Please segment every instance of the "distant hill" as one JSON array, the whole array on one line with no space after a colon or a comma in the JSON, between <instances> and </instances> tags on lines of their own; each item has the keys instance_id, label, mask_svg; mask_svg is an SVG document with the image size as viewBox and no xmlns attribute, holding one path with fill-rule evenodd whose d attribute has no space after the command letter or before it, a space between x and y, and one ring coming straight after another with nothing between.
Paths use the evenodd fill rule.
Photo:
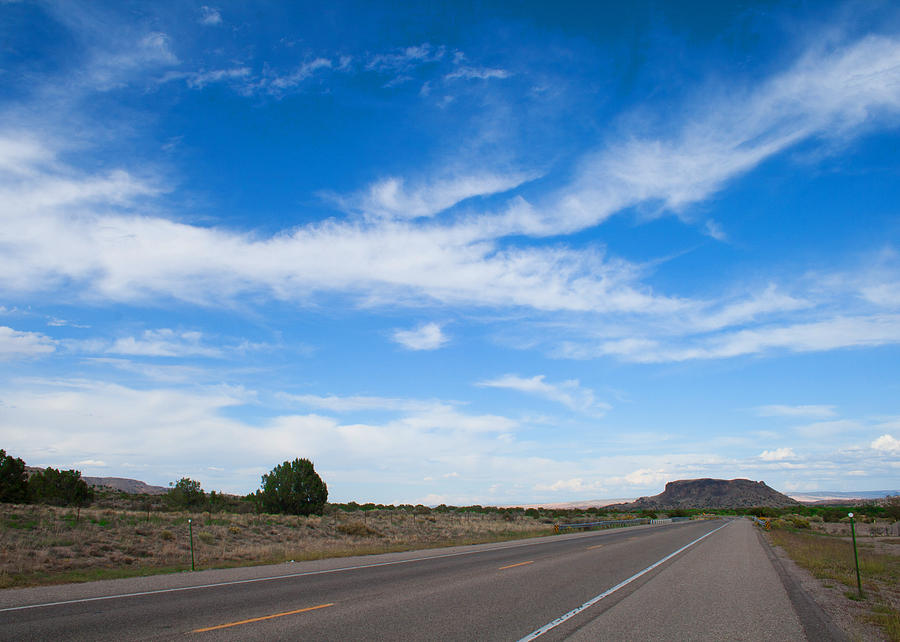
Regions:
<instances>
[{"instance_id":1,"label":"distant hill","mask_svg":"<svg viewBox=\"0 0 900 642\"><path fill-rule=\"evenodd\" d=\"M663 493L649 497L642 497L629 504L621 504L617 506L625 509L646 510L698 509L709 508L745 508L757 506L779 507L797 505L797 501L769 487L762 481L756 482L745 479L722 480L705 478L707 479L680 480L667 483Z\"/></svg>"},{"instance_id":2,"label":"distant hill","mask_svg":"<svg viewBox=\"0 0 900 642\"><path fill-rule=\"evenodd\" d=\"M131 494L137 494L160 495L167 493L169 489L165 487L149 485L142 481L127 478L109 477L87 477L83 476L82 479L90 486L102 489L110 489ZM45 469L40 467L26 466L26 473L30 476Z\"/></svg>"},{"instance_id":3,"label":"distant hill","mask_svg":"<svg viewBox=\"0 0 900 642\"><path fill-rule=\"evenodd\" d=\"M93 487L110 489L131 494L137 494L160 495L167 493L169 489L165 487L149 485L142 481L127 478L109 477L83 477L86 483Z\"/></svg>"}]
</instances>

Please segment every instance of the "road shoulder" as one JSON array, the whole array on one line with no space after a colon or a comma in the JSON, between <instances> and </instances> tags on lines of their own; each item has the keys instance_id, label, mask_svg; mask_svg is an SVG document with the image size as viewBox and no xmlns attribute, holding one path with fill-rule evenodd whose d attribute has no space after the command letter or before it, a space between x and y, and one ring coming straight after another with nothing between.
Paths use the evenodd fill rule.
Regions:
<instances>
[{"instance_id":1,"label":"road shoulder","mask_svg":"<svg viewBox=\"0 0 900 642\"><path fill-rule=\"evenodd\" d=\"M874 626L863 622L867 608L859 603L849 601L844 595L848 588L837 582L831 582L832 586L828 586L805 569L799 566L779 547L773 547L760 530L759 536L772 556L773 564L779 572L787 590L789 582L799 587L800 600L805 599L814 605L813 611L818 610L833 630L837 631L833 637L821 637L821 639L857 640L863 642L883 640L883 634ZM795 604L802 621L803 615L800 607Z\"/></svg>"},{"instance_id":2,"label":"road shoulder","mask_svg":"<svg viewBox=\"0 0 900 642\"><path fill-rule=\"evenodd\" d=\"M663 566L657 574L632 593L571 634L567 639L581 641L605 639L680 640L806 640L801 622L762 544L749 521L737 520Z\"/></svg>"}]
</instances>

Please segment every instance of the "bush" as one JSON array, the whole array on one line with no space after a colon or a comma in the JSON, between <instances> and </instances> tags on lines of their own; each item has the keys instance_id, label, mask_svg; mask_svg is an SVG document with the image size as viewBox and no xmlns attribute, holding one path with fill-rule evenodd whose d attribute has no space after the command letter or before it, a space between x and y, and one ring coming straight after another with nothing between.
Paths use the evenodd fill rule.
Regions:
<instances>
[{"instance_id":1,"label":"bush","mask_svg":"<svg viewBox=\"0 0 900 642\"><path fill-rule=\"evenodd\" d=\"M347 535L359 537L380 536L380 533L361 522L356 521L351 523L338 525L335 529Z\"/></svg>"},{"instance_id":2,"label":"bush","mask_svg":"<svg viewBox=\"0 0 900 642\"><path fill-rule=\"evenodd\" d=\"M74 470L61 471L49 467L35 474L28 480L27 491L28 499L33 502L67 506L83 506L91 502L94 495L93 491L81 477L81 472Z\"/></svg>"},{"instance_id":3,"label":"bush","mask_svg":"<svg viewBox=\"0 0 900 642\"><path fill-rule=\"evenodd\" d=\"M312 462L304 458L298 458L291 462L286 461L262 477L262 486L259 497L265 510L270 512L300 515L322 514L327 500L327 486L315 471Z\"/></svg>"},{"instance_id":4,"label":"bush","mask_svg":"<svg viewBox=\"0 0 900 642\"><path fill-rule=\"evenodd\" d=\"M170 482L170 489L166 495L166 499L170 506L176 509L185 510L200 509L206 504L206 495L201 486L200 482L191 479L187 477L184 477L177 482Z\"/></svg>"},{"instance_id":5,"label":"bush","mask_svg":"<svg viewBox=\"0 0 900 642\"><path fill-rule=\"evenodd\" d=\"M791 516L787 518L792 526L799 529L810 529L810 522L806 519L802 517L798 516Z\"/></svg>"},{"instance_id":6,"label":"bush","mask_svg":"<svg viewBox=\"0 0 900 642\"><path fill-rule=\"evenodd\" d=\"M5 450L0 449L0 502L11 503L24 503L27 499L27 475L25 471L25 464L23 460L19 458L14 458L6 454Z\"/></svg>"}]
</instances>

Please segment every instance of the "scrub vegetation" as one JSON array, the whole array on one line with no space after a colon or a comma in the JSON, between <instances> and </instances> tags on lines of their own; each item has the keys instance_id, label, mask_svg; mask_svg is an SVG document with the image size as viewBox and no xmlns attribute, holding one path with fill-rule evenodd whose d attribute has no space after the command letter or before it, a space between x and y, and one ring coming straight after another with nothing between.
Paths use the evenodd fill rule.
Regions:
<instances>
[{"instance_id":1,"label":"scrub vegetation","mask_svg":"<svg viewBox=\"0 0 900 642\"><path fill-rule=\"evenodd\" d=\"M817 578L827 587L841 586L846 609L868 623L876 626L886 640L900 641L900 539L896 524L887 519L879 520L869 518L867 522L856 524L860 572L863 591L862 599L858 594L855 562L846 511L842 511L838 522L810 521L798 515L783 517L772 521L773 527L769 534L772 543L782 548L790 558ZM899 498L890 498L886 503L889 513L900 506ZM859 514L859 506L854 509Z\"/></svg>"},{"instance_id":2,"label":"scrub vegetation","mask_svg":"<svg viewBox=\"0 0 900 642\"><path fill-rule=\"evenodd\" d=\"M193 520L194 550L198 569L251 565L480 543L552 534L555 521L595 521L603 517L602 512L560 511L466 507L385 506L350 504L328 504L323 515L296 515L256 513L249 502L235 502L245 512L227 512L214 504L209 511L172 510L164 496L144 497L100 492L92 507L79 509L44 505L0 504L0 588L80 581L178 571L190 569L189 517ZM610 519L636 516L615 514Z\"/></svg>"}]
</instances>

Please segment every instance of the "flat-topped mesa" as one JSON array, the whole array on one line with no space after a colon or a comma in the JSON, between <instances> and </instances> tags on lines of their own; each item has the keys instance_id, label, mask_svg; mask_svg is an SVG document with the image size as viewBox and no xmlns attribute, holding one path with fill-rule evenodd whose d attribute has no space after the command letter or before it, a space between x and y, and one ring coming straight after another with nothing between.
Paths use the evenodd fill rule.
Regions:
<instances>
[{"instance_id":1,"label":"flat-topped mesa","mask_svg":"<svg viewBox=\"0 0 900 642\"><path fill-rule=\"evenodd\" d=\"M745 479L728 480L705 478L704 479L682 480L668 482L663 493L650 497L642 497L631 503L621 506L630 509L661 509L743 508L759 506L779 507L796 505L798 502L766 485L763 481L757 482Z\"/></svg>"}]
</instances>

